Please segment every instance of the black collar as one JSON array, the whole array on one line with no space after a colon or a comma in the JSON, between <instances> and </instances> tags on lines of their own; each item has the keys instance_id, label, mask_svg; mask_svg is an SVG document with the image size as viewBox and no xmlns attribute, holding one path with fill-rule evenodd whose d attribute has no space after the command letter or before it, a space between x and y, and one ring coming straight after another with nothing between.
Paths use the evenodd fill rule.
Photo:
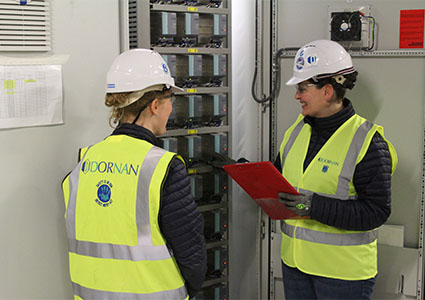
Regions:
<instances>
[{"instance_id":1,"label":"black collar","mask_svg":"<svg viewBox=\"0 0 425 300\"><path fill-rule=\"evenodd\" d=\"M141 126L134 124L127 123L123 123L113 131L111 135L127 135L136 138L144 140L156 146L161 147L160 143L159 141L151 131Z\"/></svg>"},{"instance_id":2,"label":"black collar","mask_svg":"<svg viewBox=\"0 0 425 300\"><path fill-rule=\"evenodd\" d=\"M335 114L328 117L321 118L317 118L309 116L305 117L304 120L305 123L316 129L326 129L337 128L340 126L351 117L355 114L355 111L350 100L344 97L343 102L343 109Z\"/></svg>"}]
</instances>

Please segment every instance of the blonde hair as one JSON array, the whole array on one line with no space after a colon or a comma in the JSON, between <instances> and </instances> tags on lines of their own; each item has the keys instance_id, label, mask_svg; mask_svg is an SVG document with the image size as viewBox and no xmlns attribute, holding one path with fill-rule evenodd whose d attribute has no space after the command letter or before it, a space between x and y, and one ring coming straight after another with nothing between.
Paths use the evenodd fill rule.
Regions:
<instances>
[{"instance_id":1,"label":"blonde hair","mask_svg":"<svg viewBox=\"0 0 425 300\"><path fill-rule=\"evenodd\" d=\"M111 108L109 119L109 125L113 128L117 127L121 122L124 118L131 116L137 116L141 108L149 102L153 101L155 99L161 99L169 97L171 94L171 90L164 91L151 91L144 94L140 99L125 107L120 107L129 101L127 99L132 92L116 93L107 93L105 97L105 105Z\"/></svg>"}]
</instances>

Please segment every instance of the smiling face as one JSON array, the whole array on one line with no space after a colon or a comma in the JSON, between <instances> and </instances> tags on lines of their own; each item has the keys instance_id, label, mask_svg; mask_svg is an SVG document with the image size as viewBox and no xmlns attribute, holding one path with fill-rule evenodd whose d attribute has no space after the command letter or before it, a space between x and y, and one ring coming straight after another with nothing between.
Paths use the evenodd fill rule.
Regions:
<instances>
[{"instance_id":1,"label":"smiling face","mask_svg":"<svg viewBox=\"0 0 425 300\"><path fill-rule=\"evenodd\" d=\"M321 88L314 84L308 81L304 81L296 85L297 90L295 95L295 99L300 101L302 108L302 115L314 117L319 118L327 117L332 115L341 110L343 107L342 101L331 101L334 93L333 85L327 84Z\"/></svg>"}]
</instances>

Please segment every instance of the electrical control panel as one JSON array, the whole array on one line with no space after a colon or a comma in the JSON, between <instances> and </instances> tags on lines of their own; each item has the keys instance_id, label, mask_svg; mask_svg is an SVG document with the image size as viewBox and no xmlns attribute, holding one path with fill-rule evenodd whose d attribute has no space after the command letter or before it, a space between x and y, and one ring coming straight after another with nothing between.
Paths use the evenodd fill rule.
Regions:
<instances>
[{"instance_id":1,"label":"electrical control panel","mask_svg":"<svg viewBox=\"0 0 425 300\"><path fill-rule=\"evenodd\" d=\"M151 48L160 53L166 62L177 86L181 87L185 91L175 93L172 110L167 123L167 132L159 138L164 149L178 154L185 160L190 182L192 196L204 218L206 246L208 254L208 271L203 286L196 299L228 299L229 283L229 276L231 272L230 249L229 239L231 228L228 217L231 213L231 182L227 174L222 169L222 162L230 153L232 120L231 115L231 34L229 28L231 21L230 0L128 0L131 11L129 44L131 48Z\"/></svg>"},{"instance_id":2,"label":"electrical control panel","mask_svg":"<svg viewBox=\"0 0 425 300\"><path fill-rule=\"evenodd\" d=\"M153 43L162 46L170 46L174 44L177 32L177 14L172 12L154 12L151 16L151 39Z\"/></svg>"}]
</instances>

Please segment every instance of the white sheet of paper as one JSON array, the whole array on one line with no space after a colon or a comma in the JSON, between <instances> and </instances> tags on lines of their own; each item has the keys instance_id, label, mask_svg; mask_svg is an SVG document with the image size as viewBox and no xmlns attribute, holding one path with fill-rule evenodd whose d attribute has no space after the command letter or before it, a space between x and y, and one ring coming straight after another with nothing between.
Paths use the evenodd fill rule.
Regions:
<instances>
[{"instance_id":1,"label":"white sheet of paper","mask_svg":"<svg viewBox=\"0 0 425 300\"><path fill-rule=\"evenodd\" d=\"M14 66L6 65L0 67L0 128L10 128L45 125L59 124L63 124L62 111L62 65L42 65Z\"/></svg>"}]
</instances>

